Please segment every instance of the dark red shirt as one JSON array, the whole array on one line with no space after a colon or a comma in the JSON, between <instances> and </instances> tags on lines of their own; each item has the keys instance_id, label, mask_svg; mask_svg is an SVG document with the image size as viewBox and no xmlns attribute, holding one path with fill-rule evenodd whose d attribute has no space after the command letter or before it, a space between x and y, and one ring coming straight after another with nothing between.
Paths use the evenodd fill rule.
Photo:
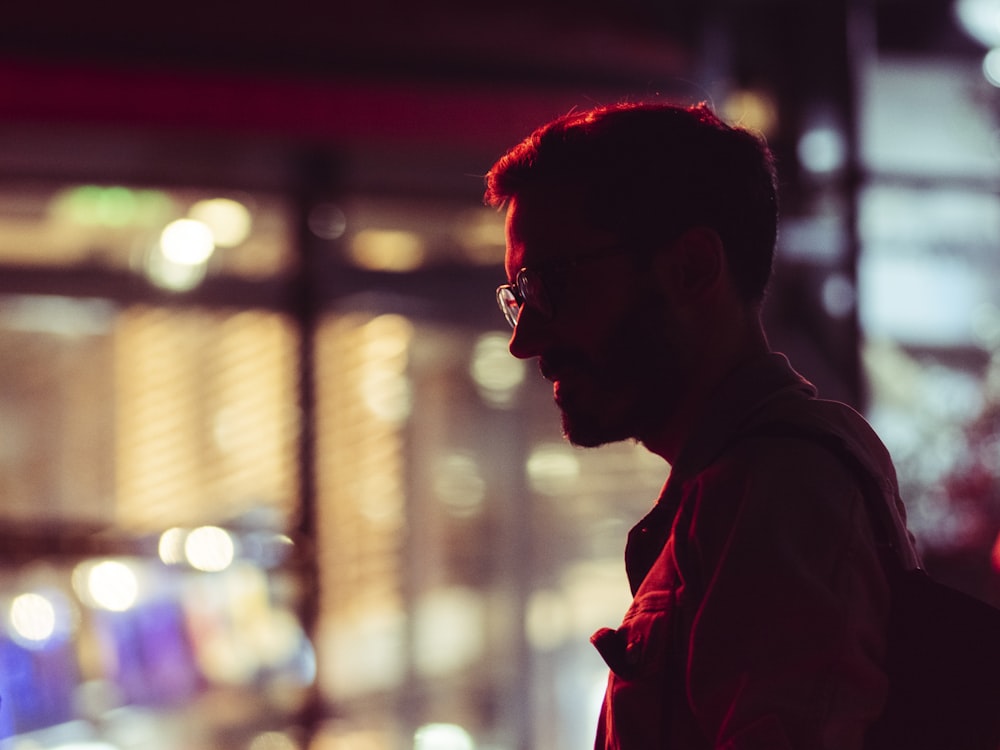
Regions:
<instances>
[{"instance_id":1,"label":"dark red shirt","mask_svg":"<svg viewBox=\"0 0 1000 750\"><path fill-rule=\"evenodd\" d=\"M760 432L761 425L788 424L836 436L879 481L896 520L895 541L907 568L917 564L889 454L865 420L847 405L816 399L815 389L795 372L782 355L770 354L729 377L685 446L655 507L629 534L625 563L635 598L619 628L598 630L592 640L612 670L594 747L621 750L766 749L861 750L865 729L879 714L885 702L886 679L883 667L889 590L858 478L841 458L817 441Z\"/></svg>"}]
</instances>

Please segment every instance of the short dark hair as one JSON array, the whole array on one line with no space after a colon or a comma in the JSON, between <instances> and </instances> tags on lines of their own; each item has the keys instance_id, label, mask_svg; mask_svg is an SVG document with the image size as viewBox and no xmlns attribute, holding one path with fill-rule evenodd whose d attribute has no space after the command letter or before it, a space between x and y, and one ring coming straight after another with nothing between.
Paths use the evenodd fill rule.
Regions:
<instances>
[{"instance_id":1,"label":"short dark hair","mask_svg":"<svg viewBox=\"0 0 1000 750\"><path fill-rule=\"evenodd\" d=\"M761 302L771 274L777 230L777 193L773 158L763 139L748 130L727 125L705 104L682 106L659 103L624 103L570 113L545 124L501 157L487 174L485 202L498 208L527 190L580 188L593 224L639 244L670 240L693 226L709 226L720 235L738 290L746 302Z\"/></svg>"}]
</instances>

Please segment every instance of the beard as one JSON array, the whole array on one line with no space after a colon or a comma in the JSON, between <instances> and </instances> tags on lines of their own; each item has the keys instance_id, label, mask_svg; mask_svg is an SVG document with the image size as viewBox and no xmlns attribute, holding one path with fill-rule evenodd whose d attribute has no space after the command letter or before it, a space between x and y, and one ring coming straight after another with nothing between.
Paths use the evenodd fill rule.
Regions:
<instances>
[{"instance_id":1,"label":"beard","mask_svg":"<svg viewBox=\"0 0 1000 750\"><path fill-rule=\"evenodd\" d=\"M668 333L675 328L667 318L662 301L650 295L634 304L610 331L599 348L588 354L576 350L558 349L542 355L540 363L544 374L555 382L554 395L562 416L562 431L568 442L581 447L594 447L613 442L632 439L640 441L660 431L676 412L683 397L683 387L681 349Z\"/></svg>"}]
</instances>

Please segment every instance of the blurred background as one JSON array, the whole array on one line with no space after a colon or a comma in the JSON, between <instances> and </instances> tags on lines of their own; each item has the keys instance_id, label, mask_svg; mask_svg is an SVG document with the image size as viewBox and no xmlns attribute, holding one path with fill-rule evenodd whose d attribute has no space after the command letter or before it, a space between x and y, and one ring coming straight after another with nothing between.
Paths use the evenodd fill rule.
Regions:
<instances>
[{"instance_id":1,"label":"blurred background","mask_svg":"<svg viewBox=\"0 0 1000 750\"><path fill-rule=\"evenodd\" d=\"M221 3L174 0L167 5L7 3L0 37L0 750L564 750L589 746L607 669L586 640L597 627L617 625L629 599L621 561L625 532L653 503L669 467L629 444L583 453L562 443L548 389L533 369L506 355L507 329L492 296L502 279L503 216L481 205L482 177L497 156L537 125L570 109L626 99L708 100L728 119L763 131L778 156L783 208L777 274L768 312L773 341L827 396L851 402L872 420L896 458L913 531L936 577L1000 605L1000 501L1000 61L1000 0L759 0L463 3Z\"/></svg>"}]
</instances>

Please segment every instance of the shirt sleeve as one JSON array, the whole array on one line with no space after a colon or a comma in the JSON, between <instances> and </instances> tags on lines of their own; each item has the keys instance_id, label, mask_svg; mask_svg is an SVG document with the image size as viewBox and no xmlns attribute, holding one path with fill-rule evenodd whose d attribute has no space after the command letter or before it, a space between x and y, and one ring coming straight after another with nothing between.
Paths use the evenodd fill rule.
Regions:
<instances>
[{"instance_id":1,"label":"shirt sleeve","mask_svg":"<svg viewBox=\"0 0 1000 750\"><path fill-rule=\"evenodd\" d=\"M861 749L866 727L880 714L888 684L882 666L888 616L888 587L859 485L840 459L822 447L791 438L750 439L694 480L685 503L691 516L677 559L691 599L685 684L694 718L712 747L726 750Z\"/></svg>"}]
</instances>

